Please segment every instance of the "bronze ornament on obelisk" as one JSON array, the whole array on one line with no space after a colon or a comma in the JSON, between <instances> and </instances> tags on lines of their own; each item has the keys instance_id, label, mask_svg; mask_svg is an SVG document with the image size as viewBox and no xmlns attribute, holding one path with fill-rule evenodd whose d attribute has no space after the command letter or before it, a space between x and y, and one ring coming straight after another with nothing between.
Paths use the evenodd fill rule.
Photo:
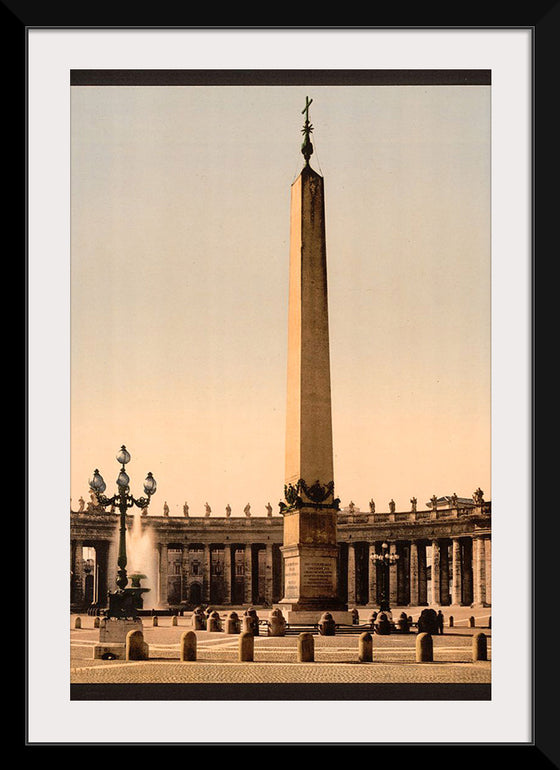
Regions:
<instances>
[{"instance_id":1,"label":"bronze ornament on obelisk","mask_svg":"<svg viewBox=\"0 0 560 770\"><path fill-rule=\"evenodd\" d=\"M292 622L316 622L323 611L340 613L339 622L347 622L347 608L338 595L338 551L336 539L336 523L339 500L335 498L334 487L326 249L324 179L309 164L313 148L310 138L313 127L309 121L309 106L312 100L306 99L303 149L305 165L291 188L287 403L285 478L285 500L279 504L284 520L282 555L284 568L284 597L278 605Z\"/></svg>"}]
</instances>

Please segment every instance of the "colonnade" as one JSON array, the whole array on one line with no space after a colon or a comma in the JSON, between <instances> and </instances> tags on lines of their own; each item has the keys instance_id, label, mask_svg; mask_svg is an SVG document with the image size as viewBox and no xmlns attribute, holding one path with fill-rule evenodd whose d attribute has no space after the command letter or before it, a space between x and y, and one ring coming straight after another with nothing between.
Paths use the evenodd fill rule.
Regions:
<instances>
[{"instance_id":1,"label":"colonnade","mask_svg":"<svg viewBox=\"0 0 560 770\"><path fill-rule=\"evenodd\" d=\"M378 606L383 591L392 606L446 605L487 606L491 605L491 537L486 535L429 539L386 541L390 564L383 566L374 557L382 552L383 541L366 542L362 541L341 543L341 594L345 594L349 605L359 604Z\"/></svg>"},{"instance_id":2,"label":"colonnade","mask_svg":"<svg viewBox=\"0 0 560 770\"><path fill-rule=\"evenodd\" d=\"M246 604L271 604L281 598L281 557L278 545L271 542L263 543L205 543L184 545L179 543L161 543L157 544L158 562L157 599L159 606L176 605L185 602L190 604L209 603L229 605Z\"/></svg>"},{"instance_id":3,"label":"colonnade","mask_svg":"<svg viewBox=\"0 0 560 770\"><path fill-rule=\"evenodd\" d=\"M487 606L491 604L491 528L490 506L488 502L484 508L461 511L425 512L349 517L341 513L337 532L339 597L350 606L378 606L383 592L392 606L452 605ZM204 604L225 605L262 604L271 605L283 598L283 566L282 562L283 522L281 517L226 518L220 519L142 516L141 540L144 557L149 560L138 568L148 576L141 584L150 588L144 599L144 608ZM118 516L114 514L71 511L71 605L81 610L95 602L104 607L108 592L116 589L118 546ZM373 557L382 553L384 543L393 564L384 569ZM135 538L131 534L127 570L139 567L134 556ZM94 553L93 564L86 559L87 547Z\"/></svg>"}]
</instances>

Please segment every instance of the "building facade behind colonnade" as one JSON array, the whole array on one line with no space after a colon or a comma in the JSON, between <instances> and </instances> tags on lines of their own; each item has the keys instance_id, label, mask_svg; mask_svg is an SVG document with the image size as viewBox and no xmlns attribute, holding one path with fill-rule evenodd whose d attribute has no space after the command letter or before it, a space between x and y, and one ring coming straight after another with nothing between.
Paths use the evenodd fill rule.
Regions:
<instances>
[{"instance_id":1,"label":"building facade behind colonnade","mask_svg":"<svg viewBox=\"0 0 560 770\"><path fill-rule=\"evenodd\" d=\"M373 503L369 512L362 512L353 505L340 511L337 518L338 584L340 598L351 606L378 606L381 595L380 568L372 556L381 552L383 543L400 558L389 569L389 599L391 606L491 606L491 503L481 499L471 501L453 496L432 499L425 510L397 511L376 513ZM270 607L283 596L282 556L283 520L281 516L248 516L244 517L139 515L128 517L127 525L143 542L144 556L148 558L145 585L151 589L144 599L144 609L188 609L200 604L210 604L216 607L252 605ZM81 500L80 510L71 512L71 610L80 612L107 606L107 592L116 589L119 515L89 503L86 508ZM129 568L135 566L129 553Z\"/></svg>"}]
</instances>

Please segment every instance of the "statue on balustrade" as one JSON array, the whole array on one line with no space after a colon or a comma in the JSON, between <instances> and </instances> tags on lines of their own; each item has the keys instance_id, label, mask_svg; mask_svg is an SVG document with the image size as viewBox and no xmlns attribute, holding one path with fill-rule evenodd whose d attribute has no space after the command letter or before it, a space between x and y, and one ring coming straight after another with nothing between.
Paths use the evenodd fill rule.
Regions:
<instances>
[{"instance_id":1,"label":"statue on balustrade","mask_svg":"<svg viewBox=\"0 0 560 770\"><path fill-rule=\"evenodd\" d=\"M389 503L389 507L390 513L394 513L395 511L395 502L392 498Z\"/></svg>"},{"instance_id":2,"label":"statue on balustrade","mask_svg":"<svg viewBox=\"0 0 560 770\"><path fill-rule=\"evenodd\" d=\"M93 490L90 490L90 496L91 500L92 501L87 504L87 511L93 511L99 509L99 501L96 494Z\"/></svg>"},{"instance_id":3,"label":"statue on balustrade","mask_svg":"<svg viewBox=\"0 0 560 770\"><path fill-rule=\"evenodd\" d=\"M244 509L244 512L247 517L249 517L251 516L250 509L250 505L248 502Z\"/></svg>"},{"instance_id":4,"label":"statue on balustrade","mask_svg":"<svg viewBox=\"0 0 560 770\"><path fill-rule=\"evenodd\" d=\"M228 502L225 509L226 513L226 517L229 518L231 515L231 507Z\"/></svg>"},{"instance_id":5,"label":"statue on balustrade","mask_svg":"<svg viewBox=\"0 0 560 770\"><path fill-rule=\"evenodd\" d=\"M210 517L211 512L211 508L207 501L205 504L205 517Z\"/></svg>"},{"instance_id":6,"label":"statue on balustrade","mask_svg":"<svg viewBox=\"0 0 560 770\"><path fill-rule=\"evenodd\" d=\"M410 499L411 505L411 510L412 512L416 512L417 510L417 499L418 498L414 497Z\"/></svg>"},{"instance_id":7,"label":"statue on balustrade","mask_svg":"<svg viewBox=\"0 0 560 770\"><path fill-rule=\"evenodd\" d=\"M185 502L183 506L183 512L185 517L188 517L189 515L189 507L186 501Z\"/></svg>"},{"instance_id":8,"label":"statue on balustrade","mask_svg":"<svg viewBox=\"0 0 560 770\"><path fill-rule=\"evenodd\" d=\"M484 494L480 487L473 493L473 501L474 501L476 505L481 505L484 503L483 494Z\"/></svg>"},{"instance_id":9,"label":"statue on balustrade","mask_svg":"<svg viewBox=\"0 0 560 770\"><path fill-rule=\"evenodd\" d=\"M375 512L375 503L372 498L371 500L370 498L369 505L370 511L373 515Z\"/></svg>"},{"instance_id":10,"label":"statue on balustrade","mask_svg":"<svg viewBox=\"0 0 560 770\"><path fill-rule=\"evenodd\" d=\"M265 505L267 512L267 516L270 517L272 516L272 507L269 501L266 506Z\"/></svg>"},{"instance_id":11,"label":"statue on balustrade","mask_svg":"<svg viewBox=\"0 0 560 770\"><path fill-rule=\"evenodd\" d=\"M78 512L83 512L84 510L85 502L82 496L79 499L79 507Z\"/></svg>"},{"instance_id":12,"label":"statue on balustrade","mask_svg":"<svg viewBox=\"0 0 560 770\"><path fill-rule=\"evenodd\" d=\"M165 516L169 516L169 507L166 501L164 501L163 510L164 517Z\"/></svg>"},{"instance_id":13,"label":"statue on balustrade","mask_svg":"<svg viewBox=\"0 0 560 770\"><path fill-rule=\"evenodd\" d=\"M432 510L435 511L437 510L437 497L438 496L434 495L430 498L431 506Z\"/></svg>"}]
</instances>

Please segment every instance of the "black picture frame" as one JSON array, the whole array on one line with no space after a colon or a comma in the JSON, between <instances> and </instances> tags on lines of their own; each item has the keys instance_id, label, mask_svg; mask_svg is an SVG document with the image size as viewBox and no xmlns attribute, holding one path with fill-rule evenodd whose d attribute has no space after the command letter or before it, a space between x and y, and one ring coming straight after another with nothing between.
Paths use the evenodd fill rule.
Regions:
<instances>
[{"instance_id":1,"label":"black picture frame","mask_svg":"<svg viewBox=\"0 0 560 770\"><path fill-rule=\"evenodd\" d=\"M537 307L537 293L544 281L536 274L538 249L550 249L552 261L556 237L550 231L557 217L555 198L557 187L557 123L555 116L556 59L560 12L558 3L536 3L529 8L536 22L531 25L533 41L533 251L532 280L533 326L531 334L533 346L532 394L533 560L533 583L531 594L534 602L533 621L533 741L527 744L487 744L462 746L461 750L484 752L485 761L495 761L497 749L524 749L523 759L543 767L560 766L560 751L557 726L558 670L555 660L557 641L554 634L555 604L554 580L551 576L551 565L555 565L558 519L554 512L539 526L537 510L554 497L545 494L546 482L554 477L550 454L537 454L537 428L539 416L546 414L546 407L536 400L538 343L551 327L542 323L543 313L551 306L545 301ZM12 178L14 193L7 202L8 220L24 259L17 262L19 266L26 265L26 214L25 199L27 114L26 107L26 49L27 33L30 28L113 27L129 27L131 17L135 20L134 27L152 27L154 12L147 13L137 6L127 8L122 5L108 9L88 7L70 9L33 2L12 2L0 3L3 42L4 73L17 73L6 78L4 96L13 108L4 126L17 168ZM429 750L430 746L411 746L398 744L400 749L410 749L417 758L419 749ZM437 744L436 748L454 749L455 744ZM99 17L109 17L109 24L99 24ZM511 29L511 25L489 25L493 28ZM24 747L34 747L28 742L26 723ZM27 368L24 360L25 387L27 391ZM24 409L27 442L27 410L25 402ZM26 268L22 270L25 296ZM24 333L23 348L27 351L27 339ZM511 618L513 632L516 618ZM481 30L488 25L476 25Z\"/></svg>"}]
</instances>

